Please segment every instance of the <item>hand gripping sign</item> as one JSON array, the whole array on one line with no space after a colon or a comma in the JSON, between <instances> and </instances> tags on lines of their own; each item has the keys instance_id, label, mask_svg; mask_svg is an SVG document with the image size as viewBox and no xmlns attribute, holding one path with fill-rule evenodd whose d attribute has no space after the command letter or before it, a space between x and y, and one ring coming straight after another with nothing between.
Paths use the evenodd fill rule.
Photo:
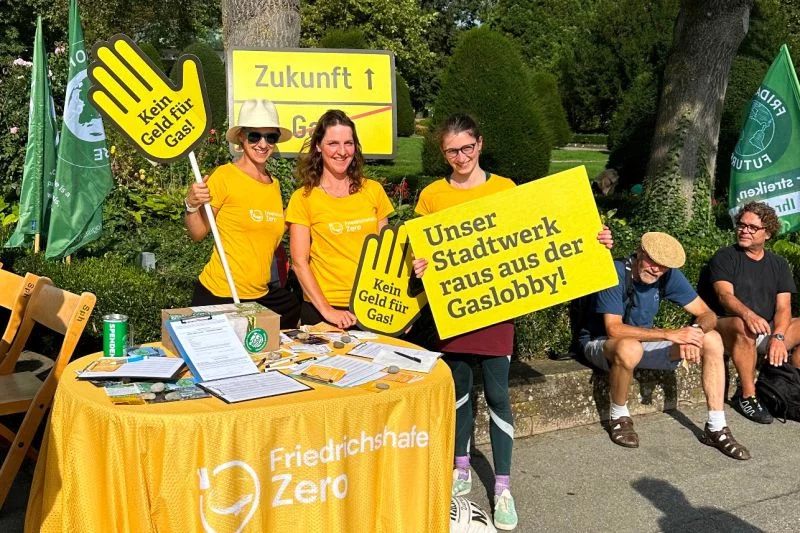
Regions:
<instances>
[{"instance_id":1,"label":"hand gripping sign","mask_svg":"<svg viewBox=\"0 0 800 533\"><path fill-rule=\"evenodd\" d=\"M113 124L149 159L169 163L188 155L197 182L203 182L193 149L202 140L210 121L210 108L199 60L193 55L183 55L177 62L178 82L174 83L165 76L142 50L127 35L117 34L108 41L98 42L93 49L95 60L88 73L93 85L88 97L105 119ZM205 203L205 210L234 301L240 302L237 294L210 205Z\"/></svg>"},{"instance_id":2,"label":"hand gripping sign","mask_svg":"<svg viewBox=\"0 0 800 533\"><path fill-rule=\"evenodd\" d=\"M370 235L364 243L350 303L351 311L355 314L358 324L361 328L393 336L401 334L418 316L421 310L427 303L427 298L420 285L412 277L413 269L411 251L405 226L397 228L385 226L379 235Z\"/></svg>"}]
</instances>

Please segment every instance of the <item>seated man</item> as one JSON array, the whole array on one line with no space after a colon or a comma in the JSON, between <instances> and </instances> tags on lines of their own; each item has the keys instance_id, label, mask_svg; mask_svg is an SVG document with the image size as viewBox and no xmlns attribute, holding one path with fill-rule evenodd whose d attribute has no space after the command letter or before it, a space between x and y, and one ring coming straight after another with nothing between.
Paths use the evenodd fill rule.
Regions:
<instances>
[{"instance_id":1,"label":"seated man","mask_svg":"<svg viewBox=\"0 0 800 533\"><path fill-rule=\"evenodd\" d=\"M720 317L717 323L717 330L721 335L726 352L730 354L738 373L740 384L732 400L733 407L747 418L760 423L771 423L774 417L757 401L755 393L755 375L757 352L767 356L770 364L780 366L789 359L789 350L800 342L800 320L791 318L791 294L797 291L787 260L764 249L765 242L779 232L780 226L775 210L763 202L750 202L741 207L736 217L737 244L718 250L709 263L707 276L702 276L698 288L711 307ZM800 352L794 352L791 364L800 368Z\"/></svg>"},{"instance_id":2,"label":"seated man","mask_svg":"<svg viewBox=\"0 0 800 533\"><path fill-rule=\"evenodd\" d=\"M708 408L708 419L701 442L716 448L729 457L742 460L750 459L750 453L733 438L727 425L724 409L724 395L725 379L722 340L715 330L716 316L700 298L679 269L685 263L685 253L679 241L664 233L652 232L643 235L637 252L626 260L615 261L619 284L591 296L589 323L582 333L581 340L586 358L597 367L610 372L610 436L613 442L621 446L635 448L640 444L627 407L627 397L635 368L671 370L677 368L683 359L692 364L702 362L702 380ZM662 298L670 300L696 317L692 325L677 329L661 329L652 327Z\"/></svg>"}]
</instances>

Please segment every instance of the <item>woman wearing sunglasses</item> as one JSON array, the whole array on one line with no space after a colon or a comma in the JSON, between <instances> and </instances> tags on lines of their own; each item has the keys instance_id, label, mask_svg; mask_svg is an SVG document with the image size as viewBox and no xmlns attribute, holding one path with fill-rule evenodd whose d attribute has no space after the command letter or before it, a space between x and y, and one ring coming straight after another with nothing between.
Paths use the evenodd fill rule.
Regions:
<instances>
[{"instance_id":1,"label":"woman wearing sunglasses","mask_svg":"<svg viewBox=\"0 0 800 533\"><path fill-rule=\"evenodd\" d=\"M363 243L367 236L379 232L388 222L388 217L394 210L381 184L363 177L364 159L354 123L343 111L329 110L321 116L311 135L305 142L297 168L297 175L302 187L294 193L288 205L286 215L290 228L290 245L293 268L305 293L300 316L302 324L314 324L323 321L343 329L355 325L356 319L348 308Z\"/></svg>"},{"instance_id":2,"label":"woman wearing sunglasses","mask_svg":"<svg viewBox=\"0 0 800 533\"><path fill-rule=\"evenodd\" d=\"M194 241L200 241L208 235L210 228L204 209L200 209L204 203L210 202L240 301L256 301L281 315L281 328L296 328L299 315L299 306L296 298L285 288L269 286L274 252L279 245L285 230L285 222L279 182L270 175L266 164L276 145L291 138L291 131L280 126L278 115L273 103L267 100L248 100L241 105L237 125L227 130L226 137L242 155L237 161L220 166L201 183L192 183L185 201L186 210L184 220L190 236ZM217 247L196 281L191 306L232 303L232 295L220 259Z\"/></svg>"},{"instance_id":3,"label":"woman wearing sunglasses","mask_svg":"<svg viewBox=\"0 0 800 533\"><path fill-rule=\"evenodd\" d=\"M490 437L495 472L494 499L494 526L502 530L513 530L518 522L514 499L510 491L510 474L514 430L508 388L510 361L514 346L514 321L510 320L437 342L436 349L444 353L443 358L450 368L454 379L456 398L455 456L452 487L452 497L468 494L473 486L470 465L470 443L473 431L472 405L473 367L480 365L482 371L485 397L490 413ZM421 191L415 210L419 215L426 215L488 195L515 187L510 179L493 174L481 168L479 160L483 141L477 122L467 114L454 114L446 119L437 132L440 148L452 171L449 177L433 182ZM417 277L422 277L427 267L427 259L419 258L414 260L414 269ZM610 231L605 227L598 235L598 241L610 248L613 243Z\"/></svg>"}]
</instances>

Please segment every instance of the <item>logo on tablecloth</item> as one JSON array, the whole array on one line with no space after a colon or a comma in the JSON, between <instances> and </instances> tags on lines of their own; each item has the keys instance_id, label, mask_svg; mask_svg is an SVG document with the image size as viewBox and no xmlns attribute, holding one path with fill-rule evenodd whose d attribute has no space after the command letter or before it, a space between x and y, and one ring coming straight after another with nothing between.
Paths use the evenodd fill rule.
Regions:
<instances>
[{"instance_id":1,"label":"logo on tablecloth","mask_svg":"<svg viewBox=\"0 0 800 533\"><path fill-rule=\"evenodd\" d=\"M208 471L205 467L198 469L200 496L199 503L200 517L206 533L219 533L226 532L241 533L254 514L259 504L261 489L259 479L254 469L244 462L239 460L232 460L217 466L209 476Z\"/></svg>"}]
</instances>

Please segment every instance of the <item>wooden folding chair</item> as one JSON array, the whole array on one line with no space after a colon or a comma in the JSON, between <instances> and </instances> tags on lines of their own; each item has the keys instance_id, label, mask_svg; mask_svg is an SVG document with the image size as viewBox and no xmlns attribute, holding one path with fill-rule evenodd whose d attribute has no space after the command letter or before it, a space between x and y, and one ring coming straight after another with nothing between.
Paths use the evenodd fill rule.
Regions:
<instances>
[{"instance_id":1,"label":"wooden folding chair","mask_svg":"<svg viewBox=\"0 0 800 533\"><path fill-rule=\"evenodd\" d=\"M17 433L0 424L0 434L13 442L0 470L0 509L3 504L26 453L30 447L30 443L46 411L50 407L56 387L65 367L69 361L94 308L96 298L94 294L85 292L79 296L46 283L40 283L34 288L17 335L7 355L16 361L27 342L35 322L64 336L60 349L54 360L54 366L43 383L33 373L23 372L0 375L0 416L18 413L26 413Z\"/></svg>"},{"instance_id":2,"label":"wooden folding chair","mask_svg":"<svg viewBox=\"0 0 800 533\"><path fill-rule=\"evenodd\" d=\"M28 273L23 277L8 271L0 270L0 306L12 311L0 342L0 362L3 362L21 324L25 309L36 284L41 282L51 284L49 278L42 278L32 273Z\"/></svg>"}]
</instances>

